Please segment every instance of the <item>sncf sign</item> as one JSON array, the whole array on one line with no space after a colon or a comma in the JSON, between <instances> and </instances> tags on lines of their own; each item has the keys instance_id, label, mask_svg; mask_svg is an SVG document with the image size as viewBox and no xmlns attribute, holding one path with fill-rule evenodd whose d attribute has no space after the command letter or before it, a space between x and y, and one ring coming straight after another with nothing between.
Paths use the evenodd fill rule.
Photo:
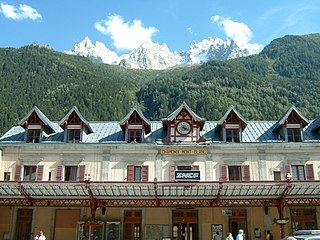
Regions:
<instances>
[{"instance_id":1,"label":"sncf sign","mask_svg":"<svg viewBox=\"0 0 320 240\"><path fill-rule=\"evenodd\" d=\"M176 170L175 173L175 180L178 181L191 181L193 180L200 181L200 171L198 170Z\"/></svg>"}]
</instances>

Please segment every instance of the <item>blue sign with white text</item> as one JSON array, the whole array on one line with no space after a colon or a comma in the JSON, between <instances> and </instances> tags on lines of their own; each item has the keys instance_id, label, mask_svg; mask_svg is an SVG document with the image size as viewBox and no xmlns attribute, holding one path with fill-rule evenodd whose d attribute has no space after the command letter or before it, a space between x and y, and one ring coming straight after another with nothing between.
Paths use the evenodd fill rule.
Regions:
<instances>
[{"instance_id":1,"label":"blue sign with white text","mask_svg":"<svg viewBox=\"0 0 320 240\"><path fill-rule=\"evenodd\" d=\"M178 181L200 181L200 171L198 170L176 170L175 173L175 180Z\"/></svg>"}]
</instances>

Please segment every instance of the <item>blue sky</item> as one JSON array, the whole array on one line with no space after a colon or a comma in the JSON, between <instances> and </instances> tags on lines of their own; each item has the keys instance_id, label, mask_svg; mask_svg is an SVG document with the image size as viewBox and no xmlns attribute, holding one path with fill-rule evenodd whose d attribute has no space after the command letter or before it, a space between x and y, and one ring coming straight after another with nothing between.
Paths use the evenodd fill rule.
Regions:
<instances>
[{"instance_id":1,"label":"blue sky","mask_svg":"<svg viewBox=\"0 0 320 240\"><path fill-rule=\"evenodd\" d=\"M0 1L0 48L11 47L16 48L33 43L48 44L58 51L71 50L74 45L82 40L87 36L94 42L101 41L110 49L119 53L125 53L135 48L145 41L150 41L167 44L170 50L175 51L187 50L190 44L194 40L198 42L208 37L217 37L222 39L231 38L247 48L261 48L274 39L289 34L299 35L313 33L320 33L320 0L270 0L266 1L252 0L147 0L25 0Z\"/></svg>"}]
</instances>

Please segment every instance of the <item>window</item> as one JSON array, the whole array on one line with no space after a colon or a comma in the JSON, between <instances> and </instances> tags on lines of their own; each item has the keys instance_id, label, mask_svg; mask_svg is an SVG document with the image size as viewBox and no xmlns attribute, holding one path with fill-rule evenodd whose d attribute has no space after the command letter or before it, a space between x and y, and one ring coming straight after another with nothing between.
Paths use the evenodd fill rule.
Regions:
<instances>
[{"instance_id":1,"label":"window","mask_svg":"<svg viewBox=\"0 0 320 240\"><path fill-rule=\"evenodd\" d=\"M226 129L226 141L229 142L240 142L239 131L239 129Z\"/></svg>"},{"instance_id":2,"label":"window","mask_svg":"<svg viewBox=\"0 0 320 240\"><path fill-rule=\"evenodd\" d=\"M290 209L291 220L292 228L293 231L303 229L318 229L316 228L317 226L316 209L312 208L304 208L302 209Z\"/></svg>"},{"instance_id":3,"label":"window","mask_svg":"<svg viewBox=\"0 0 320 240\"><path fill-rule=\"evenodd\" d=\"M4 172L4 181L10 181L11 176L11 172Z\"/></svg>"},{"instance_id":4,"label":"window","mask_svg":"<svg viewBox=\"0 0 320 240\"><path fill-rule=\"evenodd\" d=\"M241 170L241 166L228 166L228 176L230 181L237 181L242 180Z\"/></svg>"},{"instance_id":5,"label":"window","mask_svg":"<svg viewBox=\"0 0 320 240\"><path fill-rule=\"evenodd\" d=\"M35 181L36 179L36 175L37 167L35 166L24 166L23 176L23 180L26 181Z\"/></svg>"},{"instance_id":6,"label":"window","mask_svg":"<svg viewBox=\"0 0 320 240\"><path fill-rule=\"evenodd\" d=\"M28 134L27 137L27 142L30 143L39 143L40 141L41 130L39 129L28 129L27 134Z\"/></svg>"},{"instance_id":7,"label":"window","mask_svg":"<svg viewBox=\"0 0 320 240\"><path fill-rule=\"evenodd\" d=\"M135 166L131 165L127 167L127 181L134 182L147 182L148 180L148 167L147 165L139 166Z\"/></svg>"},{"instance_id":8,"label":"window","mask_svg":"<svg viewBox=\"0 0 320 240\"><path fill-rule=\"evenodd\" d=\"M65 173L64 180L67 181L75 181L77 180L78 166L65 166Z\"/></svg>"},{"instance_id":9,"label":"window","mask_svg":"<svg viewBox=\"0 0 320 240\"><path fill-rule=\"evenodd\" d=\"M305 180L305 173L304 166L302 165L291 165L292 179L293 180Z\"/></svg>"},{"instance_id":10,"label":"window","mask_svg":"<svg viewBox=\"0 0 320 240\"><path fill-rule=\"evenodd\" d=\"M128 142L136 142L141 143L142 141L142 130L140 129L129 129L128 132L129 137Z\"/></svg>"},{"instance_id":11,"label":"window","mask_svg":"<svg viewBox=\"0 0 320 240\"><path fill-rule=\"evenodd\" d=\"M281 181L281 171L274 171L274 180L277 181Z\"/></svg>"},{"instance_id":12,"label":"window","mask_svg":"<svg viewBox=\"0 0 320 240\"><path fill-rule=\"evenodd\" d=\"M81 129L68 129L67 134L67 142L72 143L79 143L81 139Z\"/></svg>"},{"instance_id":13,"label":"window","mask_svg":"<svg viewBox=\"0 0 320 240\"><path fill-rule=\"evenodd\" d=\"M296 128L289 128L287 129L288 135L288 142L301 142L302 140L301 134L301 130Z\"/></svg>"}]
</instances>

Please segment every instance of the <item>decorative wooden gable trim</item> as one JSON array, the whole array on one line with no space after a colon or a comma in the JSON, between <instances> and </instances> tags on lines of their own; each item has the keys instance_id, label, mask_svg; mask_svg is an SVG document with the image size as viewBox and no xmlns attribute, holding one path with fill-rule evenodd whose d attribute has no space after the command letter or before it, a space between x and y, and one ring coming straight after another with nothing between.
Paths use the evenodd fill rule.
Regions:
<instances>
[{"instance_id":1,"label":"decorative wooden gable trim","mask_svg":"<svg viewBox=\"0 0 320 240\"><path fill-rule=\"evenodd\" d=\"M197 142L201 141L201 137L200 133L204 126L205 120L194 113L186 103L183 103L182 105L167 117L162 119L163 127L167 134L164 140L166 142Z\"/></svg>"},{"instance_id":2,"label":"decorative wooden gable trim","mask_svg":"<svg viewBox=\"0 0 320 240\"><path fill-rule=\"evenodd\" d=\"M231 107L219 121L217 125L216 131L221 135L223 141L232 142L241 142L243 129L247 126L247 121L238 113L234 107Z\"/></svg>"},{"instance_id":3,"label":"decorative wooden gable trim","mask_svg":"<svg viewBox=\"0 0 320 240\"><path fill-rule=\"evenodd\" d=\"M151 124L149 120L145 118L143 114L139 111L137 109L133 108L127 116L119 122L121 128L124 133L125 140L129 142L135 142L133 143L140 142L138 143L143 142L144 137L145 135L150 133L151 131Z\"/></svg>"},{"instance_id":4,"label":"decorative wooden gable trim","mask_svg":"<svg viewBox=\"0 0 320 240\"><path fill-rule=\"evenodd\" d=\"M295 107L291 107L282 118L278 121L274 130L274 132L278 132L283 128L297 128L302 129L308 125L309 123L309 122Z\"/></svg>"},{"instance_id":5,"label":"decorative wooden gable trim","mask_svg":"<svg viewBox=\"0 0 320 240\"><path fill-rule=\"evenodd\" d=\"M219 121L217 125L217 131L219 131L223 128L237 128L242 129L246 127L248 123L247 122L236 110L234 107L231 107Z\"/></svg>"},{"instance_id":6,"label":"decorative wooden gable trim","mask_svg":"<svg viewBox=\"0 0 320 240\"><path fill-rule=\"evenodd\" d=\"M30 129L40 129L44 131L45 133L50 134L55 133L55 131L50 120L42 113L38 107L34 106L34 107L18 124L22 127L27 130Z\"/></svg>"},{"instance_id":7,"label":"decorative wooden gable trim","mask_svg":"<svg viewBox=\"0 0 320 240\"><path fill-rule=\"evenodd\" d=\"M63 119L59 122L59 126L63 129L73 129L78 128L82 129L88 134L93 133L93 131L89 124L82 115L78 109L74 106Z\"/></svg>"},{"instance_id":8,"label":"decorative wooden gable trim","mask_svg":"<svg viewBox=\"0 0 320 240\"><path fill-rule=\"evenodd\" d=\"M151 132L151 124L149 120L145 118L143 114L138 110L135 108L133 108L125 118L121 120L120 123L119 123L124 132L129 126L129 125L136 126L141 126L141 127L145 132L145 134L147 134Z\"/></svg>"}]
</instances>

